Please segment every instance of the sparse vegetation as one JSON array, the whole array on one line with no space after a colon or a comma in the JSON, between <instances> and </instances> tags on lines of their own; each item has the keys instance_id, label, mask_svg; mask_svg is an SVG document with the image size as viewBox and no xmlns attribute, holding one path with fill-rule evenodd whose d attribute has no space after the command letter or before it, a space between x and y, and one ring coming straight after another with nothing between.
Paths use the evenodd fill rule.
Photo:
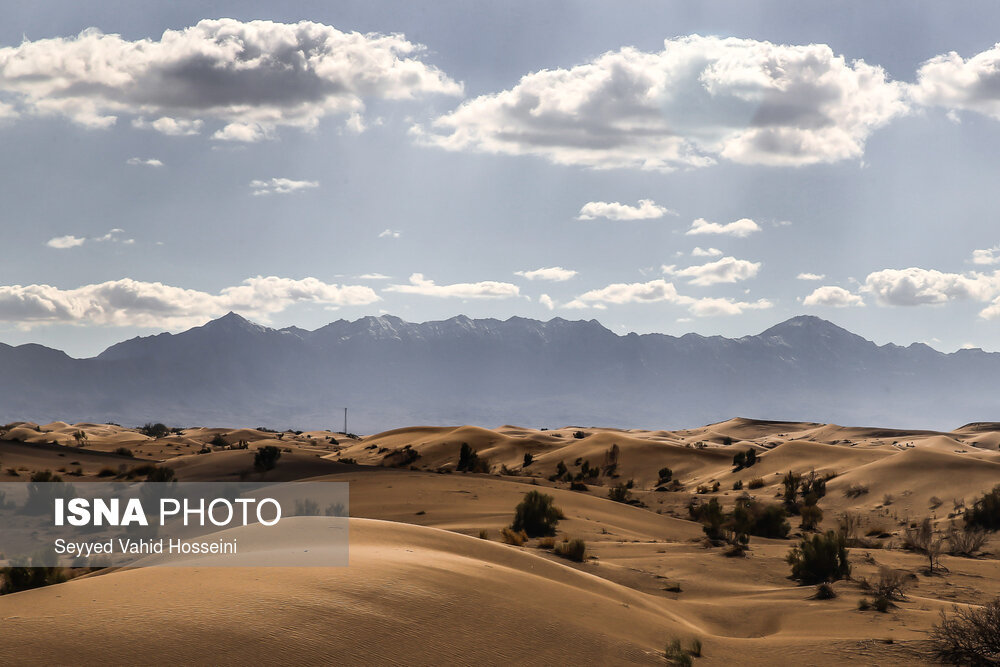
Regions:
<instances>
[{"instance_id":1,"label":"sparse vegetation","mask_svg":"<svg viewBox=\"0 0 1000 667\"><path fill-rule=\"evenodd\" d=\"M533 462L534 458L531 453L524 453L523 459L522 468L526 468L530 466Z\"/></svg>"},{"instance_id":2,"label":"sparse vegetation","mask_svg":"<svg viewBox=\"0 0 1000 667\"><path fill-rule=\"evenodd\" d=\"M693 664L692 653L684 649L679 638L673 638L666 643L665 652L665 658L669 664L678 667L689 667ZM697 640L697 655L701 656L701 643Z\"/></svg>"},{"instance_id":3,"label":"sparse vegetation","mask_svg":"<svg viewBox=\"0 0 1000 667\"><path fill-rule=\"evenodd\" d=\"M834 581L850 576L851 570L844 535L829 530L824 534L803 538L799 546L793 548L785 558L792 569L791 577L805 584L815 584Z\"/></svg>"},{"instance_id":4,"label":"sparse vegetation","mask_svg":"<svg viewBox=\"0 0 1000 667\"><path fill-rule=\"evenodd\" d=\"M147 423L137 429L140 433L148 437L156 439L162 438L170 434L170 429L162 423Z\"/></svg>"},{"instance_id":5,"label":"sparse vegetation","mask_svg":"<svg viewBox=\"0 0 1000 667\"><path fill-rule=\"evenodd\" d=\"M822 583L817 586L816 592L813 597L814 599L823 600L833 599L838 596L832 586L828 583Z\"/></svg>"},{"instance_id":6,"label":"sparse vegetation","mask_svg":"<svg viewBox=\"0 0 1000 667\"><path fill-rule=\"evenodd\" d=\"M995 598L983 606L954 606L950 615L942 611L939 623L933 627L930 637L935 656L940 661L948 664L980 666L1000 664L1000 598Z\"/></svg>"},{"instance_id":7,"label":"sparse vegetation","mask_svg":"<svg viewBox=\"0 0 1000 667\"><path fill-rule=\"evenodd\" d=\"M904 533L904 548L919 552L927 556L928 560L927 572L932 574L939 563L940 556L943 549L944 538L933 527L930 518L924 518L921 522L908 526Z\"/></svg>"},{"instance_id":8,"label":"sparse vegetation","mask_svg":"<svg viewBox=\"0 0 1000 667\"><path fill-rule=\"evenodd\" d=\"M488 462L480 458L475 450L467 443L463 442L460 449L459 460L456 469L459 471L479 473L489 473L489 466Z\"/></svg>"},{"instance_id":9,"label":"sparse vegetation","mask_svg":"<svg viewBox=\"0 0 1000 667\"><path fill-rule=\"evenodd\" d=\"M980 528L972 527L966 525L962 530L953 523L949 527L946 538L949 544L948 552L952 555L971 557L976 553L980 551L987 541L988 537L988 532Z\"/></svg>"},{"instance_id":10,"label":"sparse vegetation","mask_svg":"<svg viewBox=\"0 0 1000 667\"><path fill-rule=\"evenodd\" d=\"M261 447L254 452L254 468L259 471L264 472L274 469L278 461L281 457L281 450L275 446L268 445Z\"/></svg>"},{"instance_id":11,"label":"sparse vegetation","mask_svg":"<svg viewBox=\"0 0 1000 667\"><path fill-rule=\"evenodd\" d=\"M501 528L501 538L504 543L516 546L523 546L529 536L522 530L514 530L508 527Z\"/></svg>"},{"instance_id":12,"label":"sparse vegetation","mask_svg":"<svg viewBox=\"0 0 1000 667\"><path fill-rule=\"evenodd\" d=\"M584 541L580 539L575 539L571 540L567 539L554 545L554 552L559 555L569 560L577 562L584 562L586 551L586 545Z\"/></svg>"},{"instance_id":13,"label":"sparse vegetation","mask_svg":"<svg viewBox=\"0 0 1000 667\"><path fill-rule=\"evenodd\" d=\"M982 528L989 531L997 531L1000 527L1000 484L973 502L973 507L965 510L964 519L967 526L977 528ZM959 507L956 501L956 512Z\"/></svg>"},{"instance_id":14,"label":"sparse vegetation","mask_svg":"<svg viewBox=\"0 0 1000 667\"><path fill-rule=\"evenodd\" d=\"M616 502L627 503L631 500L631 491L628 485L624 483L620 483L611 487L608 492L608 498Z\"/></svg>"},{"instance_id":15,"label":"sparse vegetation","mask_svg":"<svg viewBox=\"0 0 1000 667\"><path fill-rule=\"evenodd\" d=\"M757 457L756 452L753 448L747 449L749 450L738 452L735 456L734 454L733 464L735 468L734 472L751 467L757 462Z\"/></svg>"},{"instance_id":16,"label":"sparse vegetation","mask_svg":"<svg viewBox=\"0 0 1000 667\"><path fill-rule=\"evenodd\" d=\"M766 483L763 478L758 477L750 480L748 484L748 488L752 490L757 489L764 487Z\"/></svg>"},{"instance_id":17,"label":"sparse vegetation","mask_svg":"<svg viewBox=\"0 0 1000 667\"><path fill-rule=\"evenodd\" d=\"M658 472L658 484L664 484L668 483L672 480L673 476L673 472L671 468L667 467L662 467Z\"/></svg>"},{"instance_id":18,"label":"sparse vegetation","mask_svg":"<svg viewBox=\"0 0 1000 667\"><path fill-rule=\"evenodd\" d=\"M515 516L511 527L513 531L524 531L528 537L540 537L554 535L558 522L564 518L563 513L554 505L552 496L535 491L529 491L515 509Z\"/></svg>"},{"instance_id":19,"label":"sparse vegetation","mask_svg":"<svg viewBox=\"0 0 1000 667\"><path fill-rule=\"evenodd\" d=\"M855 483L848 486L844 493L845 497L854 499L866 494L870 491L867 485L859 483Z\"/></svg>"},{"instance_id":20,"label":"sparse vegetation","mask_svg":"<svg viewBox=\"0 0 1000 667\"><path fill-rule=\"evenodd\" d=\"M134 457L133 451L125 447L120 447L114 450L114 454L121 456L127 457L131 458Z\"/></svg>"}]
</instances>

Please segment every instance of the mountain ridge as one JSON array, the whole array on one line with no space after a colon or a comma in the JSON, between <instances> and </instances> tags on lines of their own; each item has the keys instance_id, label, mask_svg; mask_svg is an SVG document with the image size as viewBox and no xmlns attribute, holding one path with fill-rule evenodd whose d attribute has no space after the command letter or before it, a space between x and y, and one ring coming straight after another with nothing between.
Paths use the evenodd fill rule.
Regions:
<instances>
[{"instance_id":1,"label":"mountain ridge","mask_svg":"<svg viewBox=\"0 0 1000 667\"><path fill-rule=\"evenodd\" d=\"M992 395L992 379L1000 370L1000 354L968 349L945 354L923 344L879 345L821 318L802 314L746 337L615 333L596 320L471 319L463 315L417 324L389 315L337 320L311 331L295 327L269 328L232 312L196 328L120 341L91 358L77 359L39 345L0 346L0 362L12 391L0 398L0 419L197 423L258 423L269 426L327 426L335 409L350 407L358 429L366 432L415 423L532 424L586 423L624 427L685 427L725 420L737 413L762 419L939 427L996 419L1000 404Z\"/></svg>"}]
</instances>

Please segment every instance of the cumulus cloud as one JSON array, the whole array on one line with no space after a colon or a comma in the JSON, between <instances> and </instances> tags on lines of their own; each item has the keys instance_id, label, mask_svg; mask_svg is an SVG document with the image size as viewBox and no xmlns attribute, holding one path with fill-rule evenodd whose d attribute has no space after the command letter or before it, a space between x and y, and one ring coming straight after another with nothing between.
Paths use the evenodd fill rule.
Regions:
<instances>
[{"instance_id":1,"label":"cumulus cloud","mask_svg":"<svg viewBox=\"0 0 1000 667\"><path fill-rule=\"evenodd\" d=\"M752 262L731 257L725 257L716 261L677 270L674 266L667 266L661 267L664 273L681 277L690 278L689 284L704 286L722 283L733 283L755 277L761 266L761 262Z\"/></svg>"},{"instance_id":2,"label":"cumulus cloud","mask_svg":"<svg viewBox=\"0 0 1000 667\"><path fill-rule=\"evenodd\" d=\"M949 118L957 121L956 110L972 111L1000 120L1000 44L964 60L956 51L937 56L927 61L918 69L916 84L911 87L910 95L917 103L927 106L937 106L949 109Z\"/></svg>"},{"instance_id":3,"label":"cumulus cloud","mask_svg":"<svg viewBox=\"0 0 1000 667\"><path fill-rule=\"evenodd\" d=\"M698 218L692 222L691 228L684 233L687 235L728 235L743 238L755 232L760 231L760 226L752 220L747 218L740 219L730 223L724 224L709 222L702 218Z\"/></svg>"},{"instance_id":4,"label":"cumulus cloud","mask_svg":"<svg viewBox=\"0 0 1000 667\"><path fill-rule=\"evenodd\" d=\"M699 247L695 247L691 252L691 256L696 257L714 257L723 255L722 251L716 248L712 247L705 249Z\"/></svg>"},{"instance_id":5,"label":"cumulus cloud","mask_svg":"<svg viewBox=\"0 0 1000 667\"><path fill-rule=\"evenodd\" d=\"M257 196L275 194L290 194L304 190L318 187L319 183L316 181L294 180L286 178L272 178L269 180L252 180L249 185L253 195Z\"/></svg>"},{"instance_id":6,"label":"cumulus cloud","mask_svg":"<svg viewBox=\"0 0 1000 667\"><path fill-rule=\"evenodd\" d=\"M71 235L64 235L66 236L55 237L45 242L48 247L59 249L66 249L80 246L85 243L86 238L82 238Z\"/></svg>"},{"instance_id":7,"label":"cumulus cloud","mask_svg":"<svg viewBox=\"0 0 1000 667\"><path fill-rule=\"evenodd\" d=\"M835 286L823 286L816 289L803 300L803 305L808 306L822 306L837 307L864 306L863 299L859 296L852 293L845 289Z\"/></svg>"},{"instance_id":8,"label":"cumulus cloud","mask_svg":"<svg viewBox=\"0 0 1000 667\"><path fill-rule=\"evenodd\" d=\"M549 310L553 310L556 304L552 298L547 294L542 294L539 298L539 303L546 307Z\"/></svg>"},{"instance_id":9,"label":"cumulus cloud","mask_svg":"<svg viewBox=\"0 0 1000 667\"><path fill-rule=\"evenodd\" d=\"M664 41L664 50L652 54L630 47L606 53L585 64L566 69L549 69L527 74L512 88L466 101L456 110L435 120L430 128L416 127L413 133L423 142L451 150L541 156L553 162L597 168L633 168L666 171L680 167L702 167L723 159L741 163L796 166L861 157L870 132L908 110L903 85L889 81L882 68L837 56L828 45L779 45L756 40L692 35Z\"/></svg>"},{"instance_id":10,"label":"cumulus cloud","mask_svg":"<svg viewBox=\"0 0 1000 667\"><path fill-rule=\"evenodd\" d=\"M133 166L163 167L163 162L158 159L144 159L136 157L133 157L126 160L126 164Z\"/></svg>"},{"instance_id":11,"label":"cumulus cloud","mask_svg":"<svg viewBox=\"0 0 1000 667\"><path fill-rule=\"evenodd\" d=\"M577 271L571 270L556 266L557 267L540 268L535 270L525 271L516 271L515 275L521 276L529 280L543 280L560 282L568 280L577 275Z\"/></svg>"},{"instance_id":12,"label":"cumulus cloud","mask_svg":"<svg viewBox=\"0 0 1000 667\"><path fill-rule=\"evenodd\" d=\"M508 283L493 281L485 281L473 283L458 283L447 285L438 285L432 280L426 279L422 273L415 273L410 276L408 285L390 285L382 291L446 298L476 299L483 298L507 298L520 296L519 288L515 285Z\"/></svg>"},{"instance_id":13,"label":"cumulus cloud","mask_svg":"<svg viewBox=\"0 0 1000 667\"><path fill-rule=\"evenodd\" d=\"M582 206L577 217L578 220L591 220L597 218L605 218L611 220L636 220L657 219L667 215L676 215L676 213L662 206L658 205L651 199L641 199L635 206L613 202L607 202L599 201L589 202Z\"/></svg>"},{"instance_id":14,"label":"cumulus cloud","mask_svg":"<svg viewBox=\"0 0 1000 667\"><path fill-rule=\"evenodd\" d=\"M387 228L378 234L378 238L391 238L395 239L400 238L401 232L397 230L393 230Z\"/></svg>"},{"instance_id":15,"label":"cumulus cloud","mask_svg":"<svg viewBox=\"0 0 1000 667\"><path fill-rule=\"evenodd\" d=\"M798 274L796 278L799 280L812 281L817 281L821 280L825 278L825 274L818 274L812 273L804 272Z\"/></svg>"},{"instance_id":16,"label":"cumulus cloud","mask_svg":"<svg viewBox=\"0 0 1000 667\"><path fill-rule=\"evenodd\" d=\"M357 276L358 279L371 280L386 280L391 277L380 273L368 273Z\"/></svg>"},{"instance_id":17,"label":"cumulus cloud","mask_svg":"<svg viewBox=\"0 0 1000 667\"><path fill-rule=\"evenodd\" d=\"M1000 263L1000 246L993 246L995 247L984 249L977 249L973 251L972 262L978 265L991 265Z\"/></svg>"},{"instance_id":18,"label":"cumulus cloud","mask_svg":"<svg viewBox=\"0 0 1000 667\"><path fill-rule=\"evenodd\" d=\"M619 283L586 292L564 306L568 308L605 308L607 304L621 305L625 304L662 302L686 306L690 313L698 317L705 317L723 315L736 315L748 310L771 308L773 304L765 299L760 299L755 302L741 302L726 298L696 298L679 294L673 284L662 279L658 279L643 283Z\"/></svg>"},{"instance_id":19,"label":"cumulus cloud","mask_svg":"<svg viewBox=\"0 0 1000 667\"><path fill-rule=\"evenodd\" d=\"M871 273L866 278L862 291L873 294L880 305L909 306L944 303L949 301L969 299L980 301L988 301L1000 293L1000 271L990 275L979 273L959 274L912 267L904 269L886 269Z\"/></svg>"},{"instance_id":20,"label":"cumulus cloud","mask_svg":"<svg viewBox=\"0 0 1000 667\"><path fill-rule=\"evenodd\" d=\"M240 285L225 288L216 294L152 282L123 279L69 289L62 289L44 284L0 286L0 321L14 322L25 327L44 324L71 323L172 328L195 325L231 310L262 318L300 302L321 304L331 308L354 305L368 305L381 299L371 288L360 286L342 286L327 284L315 278L296 279L257 276L246 280Z\"/></svg>"},{"instance_id":21,"label":"cumulus cloud","mask_svg":"<svg viewBox=\"0 0 1000 667\"><path fill-rule=\"evenodd\" d=\"M158 40L146 39L132 41L91 28L74 37L22 41L20 45L0 48L0 95L22 115L59 115L85 126L99 128L113 126L120 115L133 116L136 127L148 127L169 135L197 134L207 119L225 125L214 138L244 141L266 136L279 126L311 128L331 113L346 116L363 111L367 99L407 99L426 94L460 95L463 87L421 59L425 48L398 35L347 33L327 25L305 21L293 24L219 19L206 20L179 30L166 30Z\"/></svg>"}]
</instances>

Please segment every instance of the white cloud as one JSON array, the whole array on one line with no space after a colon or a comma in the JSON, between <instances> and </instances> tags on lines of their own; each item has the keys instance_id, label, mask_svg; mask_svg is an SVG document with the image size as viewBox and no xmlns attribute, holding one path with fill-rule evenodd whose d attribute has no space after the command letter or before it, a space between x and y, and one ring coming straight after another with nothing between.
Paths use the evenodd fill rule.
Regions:
<instances>
[{"instance_id":1,"label":"white cloud","mask_svg":"<svg viewBox=\"0 0 1000 667\"><path fill-rule=\"evenodd\" d=\"M699 247L695 247L691 252L691 256L696 257L714 257L723 255L722 251L716 248L712 247L705 249Z\"/></svg>"},{"instance_id":2,"label":"white cloud","mask_svg":"<svg viewBox=\"0 0 1000 667\"><path fill-rule=\"evenodd\" d=\"M252 143L267 139L273 138L273 135L269 128L256 122L233 122L227 124L221 129L213 133L212 139L222 141Z\"/></svg>"},{"instance_id":3,"label":"white cloud","mask_svg":"<svg viewBox=\"0 0 1000 667\"><path fill-rule=\"evenodd\" d=\"M293 24L258 21L242 22L226 18L201 21L192 27L165 31L158 41L147 39L131 41L90 28L75 37L21 41L20 45L0 48L0 95L22 115L59 115L85 126L99 128L115 125L119 115L133 115L136 127L148 127L169 135L197 134L206 119L227 125L215 138L246 141L253 126L264 136L280 126L312 128L327 114L348 115L364 110L366 99L406 99L425 94L461 95L462 86L421 60L425 47L409 42L401 35L346 33L326 25L305 21Z\"/></svg>"},{"instance_id":4,"label":"white cloud","mask_svg":"<svg viewBox=\"0 0 1000 667\"><path fill-rule=\"evenodd\" d=\"M708 234L717 235L728 235L743 238L762 229L753 220L746 218L740 219L730 223L724 224L709 222L702 218L698 218L692 222L690 229L684 234L689 235L704 235Z\"/></svg>"},{"instance_id":5,"label":"white cloud","mask_svg":"<svg viewBox=\"0 0 1000 667\"><path fill-rule=\"evenodd\" d=\"M157 119L151 122L142 117L137 118L132 121L132 126L139 129L151 129L169 136L191 136L199 134L203 125L203 120L195 120L177 119L165 116Z\"/></svg>"},{"instance_id":6,"label":"white cloud","mask_svg":"<svg viewBox=\"0 0 1000 667\"><path fill-rule=\"evenodd\" d=\"M690 284L702 286L724 283L733 283L755 277L761 266L760 262L752 262L731 257L725 257L715 261L678 270L671 266L661 267L664 273L681 277L691 278Z\"/></svg>"},{"instance_id":7,"label":"white cloud","mask_svg":"<svg viewBox=\"0 0 1000 667\"><path fill-rule=\"evenodd\" d=\"M763 309L772 307L772 303L764 298L754 302L740 302L725 298L695 298L679 294L673 284L662 279L658 279L644 283L619 283L586 292L564 306L568 308L605 308L607 304L620 305L624 304L665 302L687 307L690 313L698 317L740 314L746 310Z\"/></svg>"},{"instance_id":8,"label":"white cloud","mask_svg":"<svg viewBox=\"0 0 1000 667\"><path fill-rule=\"evenodd\" d=\"M163 162L158 159L144 159L136 157L127 159L126 164L133 166L163 167Z\"/></svg>"},{"instance_id":9,"label":"white cloud","mask_svg":"<svg viewBox=\"0 0 1000 667\"><path fill-rule=\"evenodd\" d=\"M993 246L995 247L984 249L977 249L973 251L972 262L978 265L991 265L1000 263L1000 246Z\"/></svg>"},{"instance_id":10,"label":"white cloud","mask_svg":"<svg viewBox=\"0 0 1000 667\"><path fill-rule=\"evenodd\" d=\"M368 273L357 276L358 279L371 280L386 280L391 277L380 273Z\"/></svg>"},{"instance_id":11,"label":"white cloud","mask_svg":"<svg viewBox=\"0 0 1000 667\"><path fill-rule=\"evenodd\" d=\"M539 298L539 303L546 307L550 311L554 309L556 305L553 299L547 294L542 294Z\"/></svg>"},{"instance_id":12,"label":"white cloud","mask_svg":"<svg viewBox=\"0 0 1000 667\"><path fill-rule=\"evenodd\" d=\"M812 281L817 281L821 280L825 278L825 274L818 274L812 273L804 272L798 274L796 278L799 280Z\"/></svg>"},{"instance_id":13,"label":"white cloud","mask_svg":"<svg viewBox=\"0 0 1000 667\"><path fill-rule=\"evenodd\" d=\"M420 273L415 273L410 276L408 285L390 285L382 291L447 298L477 299L482 298L505 298L516 297L520 295L519 288L515 285L508 283L492 281L485 281L474 283L458 283L447 285L437 285L434 281L427 279Z\"/></svg>"},{"instance_id":14,"label":"white cloud","mask_svg":"<svg viewBox=\"0 0 1000 667\"><path fill-rule=\"evenodd\" d=\"M0 321L15 322L25 327L43 324L66 323L175 328L200 324L206 319L233 310L261 318L282 310L294 303L305 302L320 304L333 308L354 305L367 305L380 300L379 296L369 287L329 285L315 278L295 279L257 276L246 280L240 285L226 288L215 294L151 282L123 279L69 289L62 289L45 284L0 286Z\"/></svg>"},{"instance_id":15,"label":"white cloud","mask_svg":"<svg viewBox=\"0 0 1000 667\"><path fill-rule=\"evenodd\" d=\"M949 110L949 118L955 122L959 120L955 110L973 111L1000 120L1000 43L965 60L955 52L939 55L923 63L917 72L917 82L910 89L910 95L917 103L927 106L939 106Z\"/></svg>"},{"instance_id":16,"label":"white cloud","mask_svg":"<svg viewBox=\"0 0 1000 667\"><path fill-rule=\"evenodd\" d=\"M860 296L853 294L847 290L836 286L823 286L816 289L803 300L803 305L808 306L822 306L837 307L864 306L863 300Z\"/></svg>"},{"instance_id":17,"label":"white cloud","mask_svg":"<svg viewBox=\"0 0 1000 667\"><path fill-rule=\"evenodd\" d=\"M650 53L629 47L600 55L592 61L569 69L547 69L525 75L513 88L467 100L456 110L435 120L430 128L416 127L412 131L420 141L447 149L541 156L553 162L603 169L625 167L661 171L714 164L719 158L741 163L794 166L859 158L863 153L865 141L873 130L908 110L903 85L888 81L884 69L835 55L827 44L779 45L755 40L692 35L664 41L664 51Z\"/></svg>"},{"instance_id":18,"label":"white cloud","mask_svg":"<svg viewBox=\"0 0 1000 667\"><path fill-rule=\"evenodd\" d=\"M577 275L577 271L571 270L556 266L557 267L540 268L535 270L525 271L516 271L515 275L521 276L529 280L543 280L560 282L568 280Z\"/></svg>"},{"instance_id":19,"label":"white cloud","mask_svg":"<svg viewBox=\"0 0 1000 667\"><path fill-rule=\"evenodd\" d=\"M979 273L959 274L912 267L905 269L886 269L871 273L866 277L862 291L873 294L880 305L909 306L944 303L949 301L967 299L982 301L987 301L1000 294L1000 271L990 275Z\"/></svg>"},{"instance_id":20,"label":"white cloud","mask_svg":"<svg viewBox=\"0 0 1000 667\"><path fill-rule=\"evenodd\" d=\"M269 180L254 180L250 182L249 186L252 190L252 194L256 196L275 194L290 194L304 190L318 187L319 183L316 181L294 180L285 178L272 178Z\"/></svg>"},{"instance_id":21,"label":"white cloud","mask_svg":"<svg viewBox=\"0 0 1000 667\"><path fill-rule=\"evenodd\" d=\"M74 235L65 235L67 236L55 237L47 241L46 244L49 247L59 249L66 249L80 246L85 243L86 239L73 236Z\"/></svg>"},{"instance_id":22,"label":"white cloud","mask_svg":"<svg viewBox=\"0 0 1000 667\"><path fill-rule=\"evenodd\" d=\"M599 201L589 202L582 206L577 217L578 220L591 220L597 218L605 218L611 220L636 220L657 219L667 215L676 215L676 213L662 206L658 205L651 199L640 199L636 206L612 202Z\"/></svg>"},{"instance_id":23,"label":"white cloud","mask_svg":"<svg viewBox=\"0 0 1000 667\"><path fill-rule=\"evenodd\" d=\"M395 239L400 238L401 232L397 230L393 230L387 228L378 234L378 238L391 238Z\"/></svg>"}]
</instances>

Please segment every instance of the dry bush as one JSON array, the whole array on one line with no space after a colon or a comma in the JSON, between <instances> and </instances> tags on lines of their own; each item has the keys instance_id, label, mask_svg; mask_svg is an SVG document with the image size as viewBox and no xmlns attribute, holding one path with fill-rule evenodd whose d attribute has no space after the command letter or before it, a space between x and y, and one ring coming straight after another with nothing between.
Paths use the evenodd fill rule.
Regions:
<instances>
[{"instance_id":1,"label":"dry bush","mask_svg":"<svg viewBox=\"0 0 1000 667\"><path fill-rule=\"evenodd\" d=\"M934 510L941 506L943 503L942 499L936 496L932 496L929 500L929 509Z\"/></svg>"},{"instance_id":2,"label":"dry bush","mask_svg":"<svg viewBox=\"0 0 1000 667\"><path fill-rule=\"evenodd\" d=\"M586 551L586 545L584 541L580 539L566 540L554 545L554 552L558 555L573 561L580 562L584 562Z\"/></svg>"},{"instance_id":3,"label":"dry bush","mask_svg":"<svg viewBox=\"0 0 1000 667\"><path fill-rule=\"evenodd\" d=\"M750 480L747 486L750 489L756 489L761 488L765 486L765 479L758 477Z\"/></svg>"},{"instance_id":4,"label":"dry bush","mask_svg":"<svg viewBox=\"0 0 1000 667\"><path fill-rule=\"evenodd\" d=\"M487 529L480 529L479 534L479 539L488 540L489 538L489 533Z\"/></svg>"},{"instance_id":5,"label":"dry bush","mask_svg":"<svg viewBox=\"0 0 1000 667\"><path fill-rule=\"evenodd\" d=\"M515 531L508 527L501 528L501 539L507 544L518 546L523 546L528 537L524 530Z\"/></svg>"},{"instance_id":6,"label":"dry bush","mask_svg":"<svg viewBox=\"0 0 1000 667\"><path fill-rule=\"evenodd\" d=\"M959 529L954 522L949 526L946 538L949 544L948 553L952 555L967 556L971 556L981 550L988 539L988 533L984 530L968 526L963 529Z\"/></svg>"},{"instance_id":7,"label":"dry bush","mask_svg":"<svg viewBox=\"0 0 1000 667\"><path fill-rule=\"evenodd\" d=\"M960 665L993 665L1000 664L1000 598L996 598L982 607L953 607L953 613L949 616L942 611L940 623L932 628L930 638L936 658L945 663Z\"/></svg>"},{"instance_id":8,"label":"dry bush","mask_svg":"<svg viewBox=\"0 0 1000 667\"><path fill-rule=\"evenodd\" d=\"M934 530L929 518L924 518L920 523L906 528L904 534L904 548L925 554L928 558L928 573L933 573L938 563L943 547L944 538Z\"/></svg>"},{"instance_id":9,"label":"dry bush","mask_svg":"<svg viewBox=\"0 0 1000 667\"><path fill-rule=\"evenodd\" d=\"M859 483L855 483L848 486L844 493L845 497L850 498L857 498L868 493L869 489L868 485Z\"/></svg>"},{"instance_id":10,"label":"dry bush","mask_svg":"<svg viewBox=\"0 0 1000 667\"><path fill-rule=\"evenodd\" d=\"M540 539L537 545L538 548L543 549L554 549L556 542L554 537L546 537Z\"/></svg>"}]
</instances>

